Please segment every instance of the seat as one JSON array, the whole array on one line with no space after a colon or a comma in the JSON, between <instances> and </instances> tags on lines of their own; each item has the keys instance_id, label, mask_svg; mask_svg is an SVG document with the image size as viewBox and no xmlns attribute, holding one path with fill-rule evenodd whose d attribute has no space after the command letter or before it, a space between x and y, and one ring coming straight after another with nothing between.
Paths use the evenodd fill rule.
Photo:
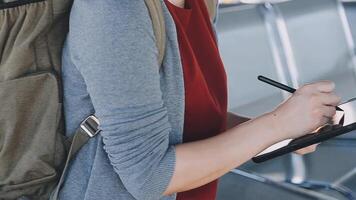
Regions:
<instances>
[{"instance_id":1,"label":"seat","mask_svg":"<svg viewBox=\"0 0 356 200\"><path fill-rule=\"evenodd\" d=\"M356 40L356 1L354 0L343 3L346 11L346 13L349 23L353 37L354 43Z\"/></svg>"},{"instance_id":2,"label":"seat","mask_svg":"<svg viewBox=\"0 0 356 200\"><path fill-rule=\"evenodd\" d=\"M249 117L254 117L264 112L269 111L277 105L283 100L282 92L277 89L273 88L262 83L257 80L257 75L265 75L278 80L283 79L276 69L276 64L280 58L274 51L271 45L271 38L267 28L259 5L243 5L241 6L230 7L221 10L217 26L219 41L220 52L223 59L228 76L229 104L229 110Z\"/></svg>"},{"instance_id":3,"label":"seat","mask_svg":"<svg viewBox=\"0 0 356 200\"><path fill-rule=\"evenodd\" d=\"M356 91L352 86L356 86L354 46L353 40L342 3L336 0L292 0L280 3L268 4L246 5L223 9L218 26L219 39L221 54L225 64L229 83L229 108L232 112L253 117L268 111L283 100L287 96L276 89L256 81L256 76L261 74L292 86L297 87L305 83L323 79L333 80L337 85L336 91L344 101L356 96ZM316 180L330 184L338 183L354 190L356 173L353 168L356 161L349 160L350 165L341 163L350 156L350 152L354 152L354 145L356 141L356 133L351 133L321 145L319 152L306 156L305 159L291 154L259 165L248 163L240 168L247 171L254 171L266 175L270 175L276 181L297 180L301 183ZM348 18L354 21L356 13L355 4L348 3L346 9ZM339 158L338 165L330 163L330 159L325 159L325 155ZM355 30L355 26L351 26L351 30Z\"/></svg>"},{"instance_id":4,"label":"seat","mask_svg":"<svg viewBox=\"0 0 356 200\"><path fill-rule=\"evenodd\" d=\"M280 39L283 41L285 48L291 50L287 54L290 72L295 88L303 84L314 81L324 79L335 81L337 86L336 91L344 101L348 100L356 96L356 90L353 90L352 86L356 86L355 66L354 45L353 40L342 5L338 1L332 0L300 0L281 3L275 5L276 9L281 15L281 28L285 28L287 33Z\"/></svg>"},{"instance_id":5,"label":"seat","mask_svg":"<svg viewBox=\"0 0 356 200\"><path fill-rule=\"evenodd\" d=\"M300 0L281 3L275 5L276 10L281 16L280 30L285 30L286 34L282 34L281 38L288 61L288 67L294 87L298 87L303 84L324 79L331 80L336 83L336 93L342 97L342 101L346 101L356 96L356 90L353 88L356 87L356 62L354 48L354 43L347 20L344 8L340 2L333 0ZM347 137L355 138L356 134L348 134L341 137Z\"/></svg>"},{"instance_id":6,"label":"seat","mask_svg":"<svg viewBox=\"0 0 356 200\"><path fill-rule=\"evenodd\" d=\"M217 200L228 200L232 199L251 200L274 200L278 199L299 200L341 200L346 199L341 195L336 194L328 195L308 190L286 183L273 181L273 180L251 173L249 173L239 170L234 170L221 178L219 182L219 188L217 198Z\"/></svg>"}]
</instances>

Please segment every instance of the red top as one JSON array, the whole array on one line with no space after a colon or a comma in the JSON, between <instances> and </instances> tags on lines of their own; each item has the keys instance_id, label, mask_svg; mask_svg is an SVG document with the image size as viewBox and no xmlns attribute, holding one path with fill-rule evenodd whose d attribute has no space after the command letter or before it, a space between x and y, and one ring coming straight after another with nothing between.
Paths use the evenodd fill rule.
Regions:
<instances>
[{"instance_id":1,"label":"red top","mask_svg":"<svg viewBox=\"0 0 356 200\"><path fill-rule=\"evenodd\" d=\"M226 74L219 53L217 45L207 9L204 0L185 0L185 8L181 8L174 5L167 0L164 0L175 22L176 26L184 76L185 92L185 115L183 141L187 142L199 140L214 136L226 130L227 104L227 87ZM216 196L217 184L217 180L193 190L181 193L178 193L177 200L214 200Z\"/></svg>"}]
</instances>

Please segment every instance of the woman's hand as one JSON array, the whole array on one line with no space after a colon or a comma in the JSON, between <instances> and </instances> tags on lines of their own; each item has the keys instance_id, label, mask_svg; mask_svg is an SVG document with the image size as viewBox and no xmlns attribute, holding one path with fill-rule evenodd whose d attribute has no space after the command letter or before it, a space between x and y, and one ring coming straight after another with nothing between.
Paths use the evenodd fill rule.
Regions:
<instances>
[{"instance_id":1,"label":"woman's hand","mask_svg":"<svg viewBox=\"0 0 356 200\"><path fill-rule=\"evenodd\" d=\"M298 90L291 97L272 112L250 120L215 136L210 138L194 142L190 142L176 145L176 163L175 170L169 185L164 193L166 195L189 190L201 186L214 180L236 167L244 163L265 149L282 140L296 138L312 132L327 122L336 112L336 106L340 103L340 98L333 94L335 86L332 82L325 81L307 85ZM307 153L314 150L315 145L299 151L299 153Z\"/></svg>"},{"instance_id":2,"label":"woman's hand","mask_svg":"<svg viewBox=\"0 0 356 200\"><path fill-rule=\"evenodd\" d=\"M314 144L314 145L309 146L302 149L300 149L294 152L300 155L303 155L315 152L317 148L318 144Z\"/></svg>"},{"instance_id":3,"label":"woman's hand","mask_svg":"<svg viewBox=\"0 0 356 200\"><path fill-rule=\"evenodd\" d=\"M304 135L308 133L311 133L318 128L326 124L336 113L336 107L340 102L341 99L333 93L335 88L335 83L328 81L323 81L306 85L297 90L287 101L282 104L274 111L272 113L274 120L274 125L279 131L277 132L283 134L279 137L282 139L293 139ZM311 151L312 147L310 147Z\"/></svg>"}]
</instances>

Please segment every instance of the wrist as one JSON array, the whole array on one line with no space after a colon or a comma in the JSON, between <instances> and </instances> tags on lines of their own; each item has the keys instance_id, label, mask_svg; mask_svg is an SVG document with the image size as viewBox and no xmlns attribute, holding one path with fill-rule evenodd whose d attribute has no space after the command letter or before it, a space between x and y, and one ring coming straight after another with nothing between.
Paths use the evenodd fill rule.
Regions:
<instances>
[{"instance_id":1,"label":"wrist","mask_svg":"<svg viewBox=\"0 0 356 200\"><path fill-rule=\"evenodd\" d=\"M266 124L268 124L268 129L269 127L271 137L276 141L273 142L277 142L290 138L287 138L286 130L282 127L285 125L283 121L277 111L273 111L264 115L263 117L266 118Z\"/></svg>"}]
</instances>

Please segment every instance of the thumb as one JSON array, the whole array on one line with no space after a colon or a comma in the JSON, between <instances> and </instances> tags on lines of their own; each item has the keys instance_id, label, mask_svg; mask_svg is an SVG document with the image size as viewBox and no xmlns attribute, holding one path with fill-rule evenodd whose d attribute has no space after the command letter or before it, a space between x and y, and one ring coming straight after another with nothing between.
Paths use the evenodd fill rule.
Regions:
<instances>
[{"instance_id":1,"label":"thumb","mask_svg":"<svg viewBox=\"0 0 356 200\"><path fill-rule=\"evenodd\" d=\"M316 87L319 92L329 93L334 91L335 89L335 83L331 81L322 81L315 83L315 85Z\"/></svg>"}]
</instances>

